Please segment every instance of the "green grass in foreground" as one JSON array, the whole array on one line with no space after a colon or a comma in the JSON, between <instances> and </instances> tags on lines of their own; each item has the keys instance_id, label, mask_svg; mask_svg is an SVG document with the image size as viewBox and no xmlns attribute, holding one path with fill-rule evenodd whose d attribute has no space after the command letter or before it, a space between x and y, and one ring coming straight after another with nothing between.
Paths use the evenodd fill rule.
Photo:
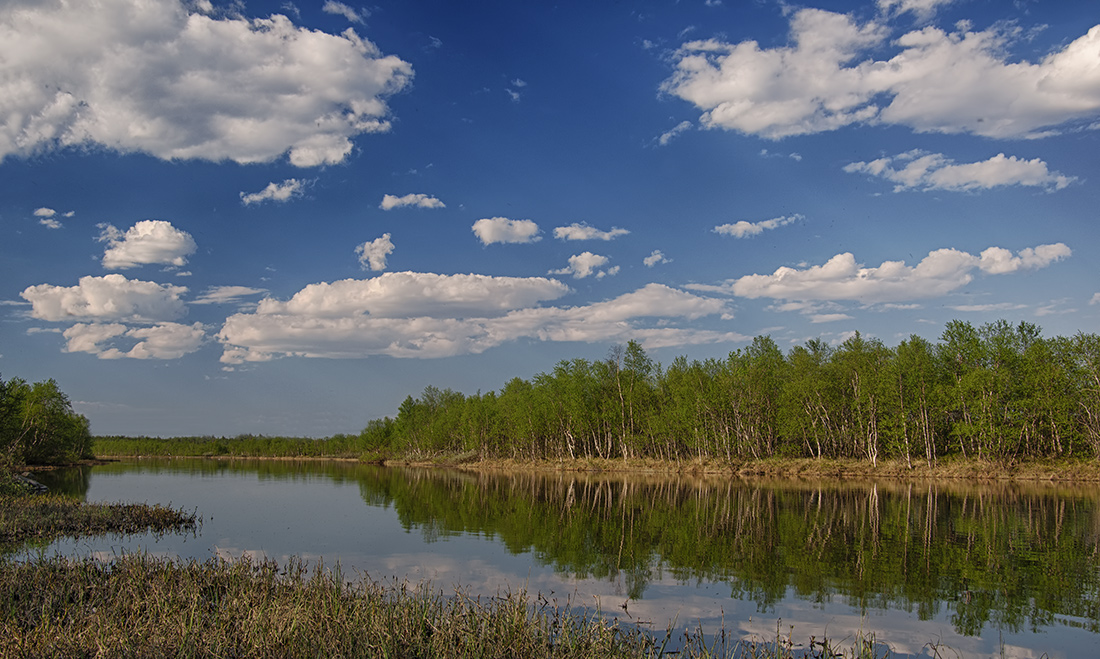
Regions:
<instances>
[{"instance_id":1,"label":"green grass in foreground","mask_svg":"<svg viewBox=\"0 0 1100 659\"><path fill-rule=\"evenodd\" d=\"M384 585L366 580L348 582L338 570L312 569L295 559L281 569L274 561L218 560L180 562L139 555L124 555L109 563L58 557L23 563L0 561L0 656L38 657L149 656L228 657L353 657L509 658L574 657L580 658L657 657L665 654L666 635L652 636L643 631L601 618L597 612L560 607L539 596L534 603L522 592L490 597L470 597L459 591L449 594L407 584ZM676 656L786 659L805 654L786 639L771 643L706 641L702 635L686 634ZM873 644L862 640L842 653L827 644L811 644L810 657L874 657Z\"/></svg>"}]
</instances>

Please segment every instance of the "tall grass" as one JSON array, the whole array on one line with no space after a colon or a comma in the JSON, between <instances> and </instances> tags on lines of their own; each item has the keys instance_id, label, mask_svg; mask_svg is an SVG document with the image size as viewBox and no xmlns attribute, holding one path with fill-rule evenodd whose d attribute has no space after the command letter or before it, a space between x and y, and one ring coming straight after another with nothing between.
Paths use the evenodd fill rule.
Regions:
<instances>
[{"instance_id":1,"label":"tall grass","mask_svg":"<svg viewBox=\"0 0 1100 659\"><path fill-rule=\"evenodd\" d=\"M119 556L112 562L58 557L22 563L0 560L0 656L9 657L246 657L557 658L727 657L731 659L790 659L794 657L884 659L889 652L875 653L874 644L859 638L849 651L811 640L808 652L796 649L789 637L776 636L775 642L737 641L722 635L708 639L702 632L684 634L680 649L665 651L673 633L656 635L603 618L598 611L561 606L540 596L533 603L525 591L490 597L471 596L458 589L451 593L405 582L386 585L366 579L347 580L340 570L312 569L296 558L282 567L270 560L236 559L180 562L138 554Z\"/></svg>"},{"instance_id":2,"label":"tall grass","mask_svg":"<svg viewBox=\"0 0 1100 659\"><path fill-rule=\"evenodd\" d=\"M297 559L280 568L274 561L222 560L175 562L142 555L123 555L110 563L56 558L27 563L0 562L0 633L0 656L17 656L378 657L651 657L653 643L644 633L558 609L530 614L525 594L508 594L498 597L469 597L460 592L448 597L425 586L402 584L387 586L365 580L346 581L339 570L311 569Z\"/></svg>"}]
</instances>

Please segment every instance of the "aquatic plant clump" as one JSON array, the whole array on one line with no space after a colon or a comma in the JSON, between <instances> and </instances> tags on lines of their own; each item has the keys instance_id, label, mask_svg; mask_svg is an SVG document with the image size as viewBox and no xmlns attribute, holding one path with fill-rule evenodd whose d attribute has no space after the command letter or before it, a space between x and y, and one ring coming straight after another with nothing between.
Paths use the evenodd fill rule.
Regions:
<instances>
[{"instance_id":1,"label":"aquatic plant clump","mask_svg":"<svg viewBox=\"0 0 1100 659\"><path fill-rule=\"evenodd\" d=\"M83 503L58 494L0 496L0 547L9 546L28 541L47 541L64 536L72 537L144 532L195 531L201 521L195 513L188 513L158 504L106 503Z\"/></svg>"}]
</instances>

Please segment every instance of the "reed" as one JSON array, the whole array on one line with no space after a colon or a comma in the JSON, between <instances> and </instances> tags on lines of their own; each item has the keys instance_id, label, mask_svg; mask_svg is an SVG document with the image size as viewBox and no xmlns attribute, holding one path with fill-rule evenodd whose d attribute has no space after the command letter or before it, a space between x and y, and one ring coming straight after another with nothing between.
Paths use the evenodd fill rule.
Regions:
<instances>
[{"instance_id":1,"label":"reed","mask_svg":"<svg viewBox=\"0 0 1100 659\"><path fill-rule=\"evenodd\" d=\"M11 547L28 541L43 542L64 536L74 537L115 533L195 531L202 522L197 515L159 505L123 503L83 503L58 494L29 495L23 494L0 494L0 549Z\"/></svg>"},{"instance_id":2,"label":"reed","mask_svg":"<svg viewBox=\"0 0 1100 659\"><path fill-rule=\"evenodd\" d=\"M602 616L600 612L558 605L539 595L533 602L526 592L509 592L490 597L470 595L459 589L447 594L426 584L380 583L365 579L347 580L339 569L311 568L297 558L280 567L274 560L237 560L178 561L131 553L107 562L59 557L28 562L0 561L0 657L135 657L158 656L217 657L284 657L581 658L662 657L789 659L793 657L883 659L889 653L875 654L872 643L858 642L845 652L827 643L811 641L809 653L799 652L788 637L777 636L774 642L742 641L685 632L679 649L666 650L673 631L656 636Z\"/></svg>"},{"instance_id":3,"label":"reed","mask_svg":"<svg viewBox=\"0 0 1100 659\"><path fill-rule=\"evenodd\" d=\"M143 555L123 555L109 563L88 559L52 558L23 563L0 561L0 630L0 656L20 656L365 657L649 657L653 642L642 632L555 608L532 614L524 593L509 593L494 597L472 597L458 591L449 597L424 585L381 584L366 580L346 581L339 570L309 569L300 559L281 567L273 561L248 559L177 562Z\"/></svg>"}]
</instances>

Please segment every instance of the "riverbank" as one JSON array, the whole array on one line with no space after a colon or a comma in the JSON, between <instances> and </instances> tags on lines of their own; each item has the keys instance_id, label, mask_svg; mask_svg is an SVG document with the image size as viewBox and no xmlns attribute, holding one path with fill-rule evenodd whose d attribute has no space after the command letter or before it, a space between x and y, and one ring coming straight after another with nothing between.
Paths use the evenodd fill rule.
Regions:
<instances>
[{"instance_id":1,"label":"riverbank","mask_svg":"<svg viewBox=\"0 0 1100 659\"><path fill-rule=\"evenodd\" d=\"M742 478L758 477L815 480L885 480L906 481L962 480L974 482L1100 483L1100 460L1069 458L1061 460L991 460L951 457L933 463L897 460L881 460L874 464L866 460L819 458L767 458L756 460L731 460L707 459L672 461L650 459L594 458L558 459L482 458L476 452L398 455L373 452L354 456L345 454L328 456L244 455L213 455L207 452L191 455L181 452L159 451L155 453L117 455L99 454L98 458L107 460L124 459L191 457L219 460L252 459L290 461L330 461L359 462L389 466L438 467L475 471L511 471L663 474L673 476L726 476Z\"/></svg>"},{"instance_id":2,"label":"riverbank","mask_svg":"<svg viewBox=\"0 0 1100 659\"><path fill-rule=\"evenodd\" d=\"M427 458L419 456L374 460L380 464L390 465L447 467L466 470L635 473L679 475L781 478L813 480L888 480L905 481L960 480L986 482L1015 481L1059 483L1100 483L1100 460L1028 461L1013 462L970 459L955 459L940 461L933 465L892 460L880 461L874 465L867 461L801 458L773 458L744 461L703 460L674 462L640 459L515 460L471 458L468 454L444 455Z\"/></svg>"}]
</instances>

